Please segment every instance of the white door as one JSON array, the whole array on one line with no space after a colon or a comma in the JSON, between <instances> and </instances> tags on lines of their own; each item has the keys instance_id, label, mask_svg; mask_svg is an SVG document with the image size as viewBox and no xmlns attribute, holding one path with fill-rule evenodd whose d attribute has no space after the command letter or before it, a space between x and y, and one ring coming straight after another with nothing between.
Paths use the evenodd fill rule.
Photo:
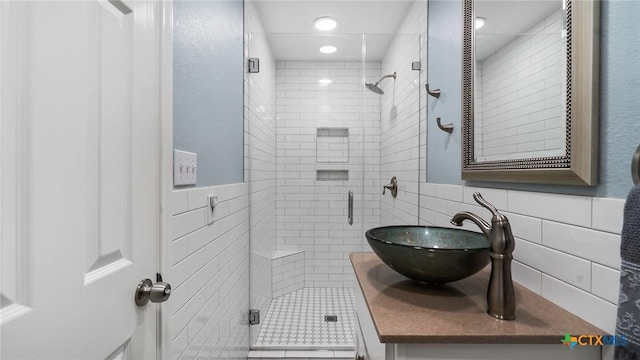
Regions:
<instances>
[{"instance_id":1,"label":"white door","mask_svg":"<svg viewBox=\"0 0 640 360\"><path fill-rule=\"evenodd\" d=\"M0 359L156 359L156 304L139 307L134 303L134 290L143 277L156 281L157 242L159 234L159 4L151 1L90 0L66 1L0 1L1 157L1 299L0 320L2 341Z\"/></svg>"}]
</instances>

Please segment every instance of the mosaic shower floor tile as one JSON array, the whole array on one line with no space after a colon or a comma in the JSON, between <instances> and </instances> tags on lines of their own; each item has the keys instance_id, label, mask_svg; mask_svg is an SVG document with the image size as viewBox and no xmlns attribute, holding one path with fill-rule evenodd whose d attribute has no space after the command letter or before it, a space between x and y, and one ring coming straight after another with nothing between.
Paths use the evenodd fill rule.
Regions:
<instances>
[{"instance_id":1,"label":"mosaic shower floor tile","mask_svg":"<svg viewBox=\"0 0 640 360\"><path fill-rule=\"evenodd\" d=\"M355 326L355 299L354 290L350 288L304 288L272 300L271 304L267 312L254 348L309 349L350 349L354 348Z\"/></svg>"}]
</instances>

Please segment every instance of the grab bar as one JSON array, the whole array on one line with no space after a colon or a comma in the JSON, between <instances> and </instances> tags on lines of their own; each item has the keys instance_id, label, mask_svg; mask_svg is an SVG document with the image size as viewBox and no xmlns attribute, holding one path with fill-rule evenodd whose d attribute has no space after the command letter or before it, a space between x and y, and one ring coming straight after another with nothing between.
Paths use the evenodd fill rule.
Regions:
<instances>
[{"instance_id":1,"label":"grab bar","mask_svg":"<svg viewBox=\"0 0 640 360\"><path fill-rule=\"evenodd\" d=\"M348 193L348 224L351 225L353 224L353 191L350 190Z\"/></svg>"}]
</instances>

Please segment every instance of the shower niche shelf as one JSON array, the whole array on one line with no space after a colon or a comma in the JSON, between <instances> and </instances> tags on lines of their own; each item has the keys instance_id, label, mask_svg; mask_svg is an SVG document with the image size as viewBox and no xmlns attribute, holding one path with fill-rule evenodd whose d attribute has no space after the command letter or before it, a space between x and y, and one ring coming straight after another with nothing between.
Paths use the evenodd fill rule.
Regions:
<instances>
[{"instance_id":1,"label":"shower niche shelf","mask_svg":"<svg viewBox=\"0 0 640 360\"><path fill-rule=\"evenodd\" d=\"M316 170L316 181L348 181L349 177L348 170Z\"/></svg>"},{"instance_id":2,"label":"shower niche shelf","mask_svg":"<svg viewBox=\"0 0 640 360\"><path fill-rule=\"evenodd\" d=\"M349 163L349 128L317 128L316 141L316 163Z\"/></svg>"}]
</instances>

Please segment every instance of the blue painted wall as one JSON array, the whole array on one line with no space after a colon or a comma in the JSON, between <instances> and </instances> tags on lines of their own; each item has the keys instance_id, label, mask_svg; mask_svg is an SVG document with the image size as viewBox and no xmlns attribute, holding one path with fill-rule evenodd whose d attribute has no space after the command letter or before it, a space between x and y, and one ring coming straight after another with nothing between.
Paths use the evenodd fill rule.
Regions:
<instances>
[{"instance_id":1,"label":"blue painted wall","mask_svg":"<svg viewBox=\"0 0 640 360\"><path fill-rule=\"evenodd\" d=\"M563 186L513 184L480 182L466 182L468 185L533 191L624 198L633 186L630 173L630 163L633 153L640 143L640 1L622 0L605 0L601 2L600 127L600 157L599 186L590 188ZM461 160L460 137L460 110L462 33L462 5L460 1L432 0L429 7L429 81L442 89L444 93L435 106L433 99L429 99L428 150L428 181L438 183L461 184L460 164ZM441 139L448 135L435 127L435 117L442 114L443 123L454 123L457 127L448 143ZM445 98L445 94L450 94L451 98Z\"/></svg>"},{"instance_id":2,"label":"blue painted wall","mask_svg":"<svg viewBox=\"0 0 640 360\"><path fill-rule=\"evenodd\" d=\"M600 100L601 111L600 174L601 184L598 188L598 196L625 197L633 185L630 173L630 161L633 153L640 143L640 0L608 0L601 3L601 85Z\"/></svg>"},{"instance_id":3,"label":"blue painted wall","mask_svg":"<svg viewBox=\"0 0 640 360\"><path fill-rule=\"evenodd\" d=\"M243 13L243 2L239 0L208 0L204 1L176 0L174 6L174 132L173 136L174 148L198 153L198 172L197 187L243 182Z\"/></svg>"},{"instance_id":4,"label":"blue painted wall","mask_svg":"<svg viewBox=\"0 0 640 360\"><path fill-rule=\"evenodd\" d=\"M441 88L441 96L437 99L431 96L427 96L427 152L428 156L427 167L427 176L428 182L455 184L462 184L461 175L461 88L462 76L461 71L462 43L462 5L460 1L429 1L428 41L428 81L431 89ZM453 124L454 129L451 135L439 129L436 123L438 116L443 124Z\"/></svg>"}]
</instances>

